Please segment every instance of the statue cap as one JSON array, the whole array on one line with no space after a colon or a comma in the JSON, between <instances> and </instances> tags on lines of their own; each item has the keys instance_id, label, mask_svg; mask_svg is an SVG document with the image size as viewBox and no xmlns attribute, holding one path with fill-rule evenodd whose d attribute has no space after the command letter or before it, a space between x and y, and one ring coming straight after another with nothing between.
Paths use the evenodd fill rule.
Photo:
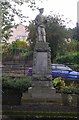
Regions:
<instances>
[{"instance_id":1,"label":"statue cap","mask_svg":"<svg viewBox=\"0 0 79 120\"><path fill-rule=\"evenodd\" d=\"M44 10L44 8L39 8L39 12L41 10Z\"/></svg>"}]
</instances>

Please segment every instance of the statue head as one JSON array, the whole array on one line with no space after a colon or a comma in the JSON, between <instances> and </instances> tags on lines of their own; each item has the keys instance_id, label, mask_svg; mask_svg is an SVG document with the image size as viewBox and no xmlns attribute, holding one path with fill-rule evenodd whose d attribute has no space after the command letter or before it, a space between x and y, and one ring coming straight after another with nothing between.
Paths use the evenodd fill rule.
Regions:
<instances>
[{"instance_id":1,"label":"statue head","mask_svg":"<svg viewBox=\"0 0 79 120\"><path fill-rule=\"evenodd\" d=\"M44 9L45 8L40 8L39 11L41 13L43 13Z\"/></svg>"}]
</instances>

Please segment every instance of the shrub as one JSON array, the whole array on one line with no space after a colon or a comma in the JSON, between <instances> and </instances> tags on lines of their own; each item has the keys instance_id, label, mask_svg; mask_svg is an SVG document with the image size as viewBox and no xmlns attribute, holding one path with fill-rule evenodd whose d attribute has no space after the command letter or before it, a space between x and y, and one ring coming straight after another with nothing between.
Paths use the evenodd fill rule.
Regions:
<instances>
[{"instance_id":1,"label":"shrub","mask_svg":"<svg viewBox=\"0 0 79 120\"><path fill-rule=\"evenodd\" d=\"M79 88L78 87L73 84L75 83L71 83L70 85L64 87L63 90L64 93L75 93L79 94Z\"/></svg>"},{"instance_id":2,"label":"shrub","mask_svg":"<svg viewBox=\"0 0 79 120\"><path fill-rule=\"evenodd\" d=\"M53 86L58 90L62 90L65 85L65 84L64 80L60 77L56 78L53 80Z\"/></svg>"},{"instance_id":3,"label":"shrub","mask_svg":"<svg viewBox=\"0 0 79 120\"><path fill-rule=\"evenodd\" d=\"M61 77L57 77L59 78L55 78L53 81L53 86L56 88L57 92L70 93L72 93L79 94L79 87L74 84L74 82L70 82L72 83L70 85L66 85L64 81Z\"/></svg>"},{"instance_id":4,"label":"shrub","mask_svg":"<svg viewBox=\"0 0 79 120\"><path fill-rule=\"evenodd\" d=\"M5 77L2 77L2 88L5 89L11 89L18 90L22 92L25 92L28 88L29 87L31 86L31 77L21 78L17 78L7 77L3 76Z\"/></svg>"}]
</instances>

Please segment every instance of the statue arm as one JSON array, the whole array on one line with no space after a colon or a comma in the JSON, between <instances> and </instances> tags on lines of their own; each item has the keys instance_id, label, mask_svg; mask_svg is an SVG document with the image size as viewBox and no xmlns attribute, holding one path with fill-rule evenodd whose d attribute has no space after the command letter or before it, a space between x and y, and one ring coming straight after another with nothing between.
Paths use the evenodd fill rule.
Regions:
<instances>
[{"instance_id":1,"label":"statue arm","mask_svg":"<svg viewBox=\"0 0 79 120\"><path fill-rule=\"evenodd\" d=\"M39 24L38 14L37 17L35 19L35 25L38 26Z\"/></svg>"},{"instance_id":2,"label":"statue arm","mask_svg":"<svg viewBox=\"0 0 79 120\"><path fill-rule=\"evenodd\" d=\"M47 20L44 16L44 24L48 23L47 22Z\"/></svg>"}]
</instances>

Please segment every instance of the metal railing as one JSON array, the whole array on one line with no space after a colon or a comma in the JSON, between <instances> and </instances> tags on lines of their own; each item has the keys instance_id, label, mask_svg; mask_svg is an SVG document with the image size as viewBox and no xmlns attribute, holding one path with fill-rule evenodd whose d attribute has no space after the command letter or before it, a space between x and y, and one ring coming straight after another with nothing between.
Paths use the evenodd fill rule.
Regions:
<instances>
[{"instance_id":1,"label":"metal railing","mask_svg":"<svg viewBox=\"0 0 79 120\"><path fill-rule=\"evenodd\" d=\"M29 66L28 66L24 64L5 64L7 65L2 65L2 76L5 76L3 75L8 76L12 76L19 77L23 77L27 75L27 70Z\"/></svg>"}]
</instances>

